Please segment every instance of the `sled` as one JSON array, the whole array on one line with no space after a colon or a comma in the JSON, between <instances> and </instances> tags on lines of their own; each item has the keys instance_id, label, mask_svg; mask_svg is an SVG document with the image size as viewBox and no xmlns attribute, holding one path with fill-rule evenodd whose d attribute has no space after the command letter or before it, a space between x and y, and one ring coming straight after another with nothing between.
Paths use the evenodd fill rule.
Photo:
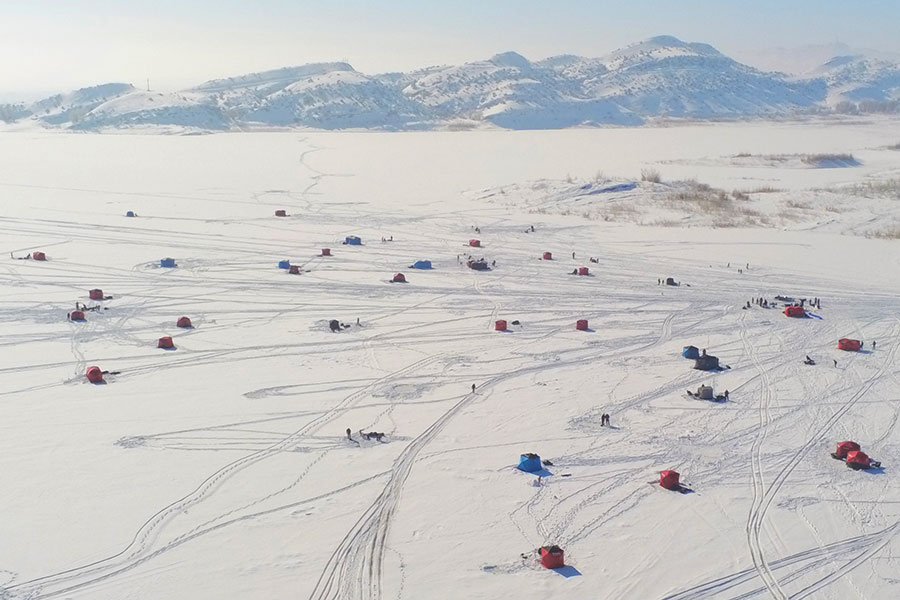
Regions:
<instances>
[{"instance_id":1,"label":"sled","mask_svg":"<svg viewBox=\"0 0 900 600\"><path fill-rule=\"evenodd\" d=\"M865 466L854 463L846 462L847 466L852 469L857 470L864 470L872 468L880 468L881 466L880 461L870 460L869 465Z\"/></svg>"}]
</instances>

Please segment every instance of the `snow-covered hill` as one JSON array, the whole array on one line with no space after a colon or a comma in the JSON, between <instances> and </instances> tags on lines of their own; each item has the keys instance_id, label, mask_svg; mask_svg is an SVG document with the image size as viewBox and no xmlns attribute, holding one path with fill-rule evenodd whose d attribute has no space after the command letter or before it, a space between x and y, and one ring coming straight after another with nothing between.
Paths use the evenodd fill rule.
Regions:
<instances>
[{"instance_id":1,"label":"snow-covered hill","mask_svg":"<svg viewBox=\"0 0 900 600\"><path fill-rule=\"evenodd\" d=\"M141 126L211 130L271 127L304 127L322 129L366 128L394 130L440 128L456 122L513 129L545 129L600 125L633 126L658 118L699 119L736 119L792 116L829 111L889 112L900 107L900 65L886 60L861 57L838 57L804 77L793 77L782 73L764 72L731 59L708 44L685 42L671 36L657 36L595 59L564 54L534 62L515 52L504 52L485 60L456 65L430 67L405 73L363 74L344 62L310 64L209 81L175 95L140 92L128 84L107 84L52 97L30 105L0 105L0 120L12 122L30 119L43 126L88 130Z\"/></svg>"}]
</instances>

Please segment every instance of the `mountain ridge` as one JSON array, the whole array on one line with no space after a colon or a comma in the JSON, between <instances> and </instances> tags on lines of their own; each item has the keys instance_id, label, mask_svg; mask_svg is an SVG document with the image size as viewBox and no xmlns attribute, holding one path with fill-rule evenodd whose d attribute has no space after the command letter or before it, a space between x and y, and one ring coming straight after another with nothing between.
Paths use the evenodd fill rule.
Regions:
<instances>
[{"instance_id":1,"label":"mountain ridge","mask_svg":"<svg viewBox=\"0 0 900 600\"><path fill-rule=\"evenodd\" d=\"M39 126L86 131L140 127L179 128L206 131L268 127L398 130L437 129L459 123L515 129L543 129L582 126L638 126L657 119L732 119L786 117L825 112L900 112L900 64L860 56L834 57L805 77L762 71L732 59L709 44L664 35L650 38L595 58L565 54L533 61L514 51L501 52L485 60L424 68L406 72L368 75L357 71L347 62L319 62L209 80L175 93L148 92L125 83L110 83L52 96L36 102L0 105L0 119L10 123L30 121Z\"/></svg>"}]
</instances>

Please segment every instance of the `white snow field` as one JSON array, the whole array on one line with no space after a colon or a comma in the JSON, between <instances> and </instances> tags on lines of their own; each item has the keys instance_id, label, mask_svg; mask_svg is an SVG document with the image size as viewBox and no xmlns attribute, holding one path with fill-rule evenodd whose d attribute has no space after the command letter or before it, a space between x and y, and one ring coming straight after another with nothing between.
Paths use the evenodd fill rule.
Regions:
<instances>
[{"instance_id":1,"label":"white snow field","mask_svg":"<svg viewBox=\"0 0 900 600\"><path fill-rule=\"evenodd\" d=\"M502 599L887 599L900 597L900 300L900 242L809 228L644 227L485 201L481 191L544 179L590 181L599 169L614 178L636 178L644 167L658 167L665 179L690 177L728 189L770 185L815 199L814 189L895 178L900 171L900 121L876 120L827 124L712 124L654 129L439 133L255 133L196 136L66 134L22 131L0 135L0 473L0 599ZM785 155L823 152L852 153L860 165L839 170L743 166L712 160L742 153ZM820 318L789 319L778 309L742 308L750 298L821 297ZM856 472L828 455L840 440L856 440L884 468ZM708 350L731 368L717 373L696 372L680 352L689 343ZM534 550L547 543L563 547L568 570L541 569ZM514 467L527 451L553 462L542 482ZM684 392L705 382L731 394L724 404L690 399ZM694 493L678 494L654 484L662 469L676 469ZM103 305L82 323L66 321L76 301ZM497 265L479 273L457 262L471 253ZM83 375L92 364L110 372L104 385L91 385ZM842 336L866 342L859 354L836 350ZM386 433L384 443L360 440L359 429ZM505 333L493 331L496 319L520 320ZM283 258L303 269L297 276L276 267ZM7 258L41 250L47 262ZM156 349L160 336L173 336L176 350ZM408 268L417 258L434 261L428 272ZM87 300L92 287L113 298L98 303ZM193 319L193 330L174 327L182 314ZM331 318L351 325L337 334L328 329ZM363 246L341 245L347 235L360 235ZM877 219L897 216L886 200ZM681 287L659 286L657 279L672 276ZM176 269L159 268L163 257L176 258ZM395 273L405 273L409 283L387 283ZM589 319L590 331L576 331L577 319ZM472 237L483 241L481 250L462 245ZM586 265L592 276L569 275Z\"/></svg>"}]
</instances>

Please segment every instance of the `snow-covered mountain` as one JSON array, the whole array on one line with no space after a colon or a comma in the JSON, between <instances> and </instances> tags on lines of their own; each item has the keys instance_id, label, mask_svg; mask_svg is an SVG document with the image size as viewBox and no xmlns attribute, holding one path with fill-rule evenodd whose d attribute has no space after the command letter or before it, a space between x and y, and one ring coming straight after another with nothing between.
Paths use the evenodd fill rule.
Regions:
<instances>
[{"instance_id":1,"label":"snow-covered mountain","mask_svg":"<svg viewBox=\"0 0 900 600\"><path fill-rule=\"evenodd\" d=\"M366 75L344 62L311 64L209 81L184 92L165 94L141 91L128 84L108 84L59 95L31 104L0 105L0 120L9 122L30 119L43 126L88 130L145 126L180 129L215 130L278 126L329 129L359 128L392 130L438 128L457 122L513 129L541 129L602 125L633 126L658 118L702 119L780 117L831 110L900 111L900 66L892 61L856 56L835 58L803 77L761 71L731 59L708 44L684 42L671 36L658 36L595 59L565 54L533 62L515 52L500 53L489 59L459 65L430 67L410 72Z\"/></svg>"},{"instance_id":2,"label":"snow-covered mountain","mask_svg":"<svg viewBox=\"0 0 900 600\"><path fill-rule=\"evenodd\" d=\"M891 103L900 100L900 64L885 60L858 55L834 57L811 74L825 81L829 89L828 99L831 104L847 102Z\"/></svg>"}]
</instances>

